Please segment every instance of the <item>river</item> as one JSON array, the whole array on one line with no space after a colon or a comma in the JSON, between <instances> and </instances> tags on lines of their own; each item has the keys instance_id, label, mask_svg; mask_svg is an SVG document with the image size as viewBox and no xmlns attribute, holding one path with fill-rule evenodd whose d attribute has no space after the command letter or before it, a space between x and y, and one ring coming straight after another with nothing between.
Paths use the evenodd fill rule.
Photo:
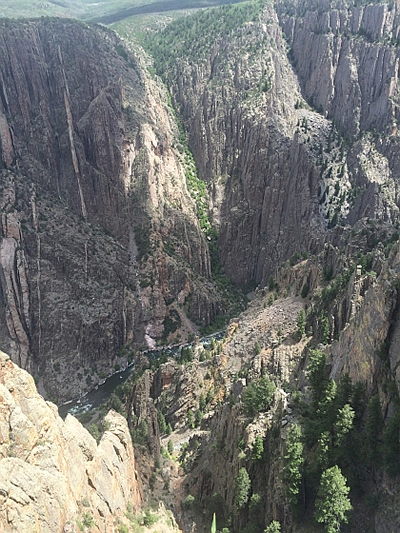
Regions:
<instances>
[{"instance_id":1,"label":"river","mask_svg":"<svg viewBox=\"0 0 400 533\"><path fill-rule=\"evenodd\" d=\"M82 414L98 407L103 403L110 398L116 387L124 383L134 370L134 363L133 363L125 369L115 373L109 377L102 383L97 386L82 397L75 399L65 404L58 406L58 410L61 417L65 418L68 413L75 415ZM165 353L171 357L175 356L180 352L183 347L189 346L193 346L193 344L178 345L171 347L166 347L155 350L149 350L144 353L150 360L156 358ZM201 338L198 342L205 348L209 348L213 339L220 340L224 337L225 331L220 332Z\"/></svg>"}]
</instances>

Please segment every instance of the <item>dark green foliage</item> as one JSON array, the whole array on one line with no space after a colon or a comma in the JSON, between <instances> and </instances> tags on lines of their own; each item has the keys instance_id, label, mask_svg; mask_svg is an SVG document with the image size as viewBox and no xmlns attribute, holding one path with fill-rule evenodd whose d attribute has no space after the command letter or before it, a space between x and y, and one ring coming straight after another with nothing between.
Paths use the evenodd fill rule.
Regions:
<instances>
[{"instance_id":1,"label":"dark green foliage","mask_svg":"<svg viewBox=\"0 0 400 533\"><path fill-rule=\"evenodd\" d=\"M337 533L340 529L341 524L349 522L346 513L352 509L348 494L350 490L347 485L347 480L343 475L339 467L336 465L324 471L322 475L315 506L315 518L318 523L324 524L326 533Z\"/></svg>"},{"instance_id":2,"label":"dark green foliage","mask_svg":"<svg viewBox=\"0 0 400 533\"><path fill-rule=\"evenodd\" d=\"M264 532L265 533L279 533L281 532L281 528L280 523L276 521L272 521L267 527Z\"/></svg>"},{"instance_id":3,"label":"dark green foliage","mask_svg":"<svg viewBox=\"0 0 400 533\"><path fill-rule=\"evenodd\" d=\"M327 387L328 387L329 379L326 367L326 354L320 350L314 350L310 352L309 359L309 363L307 368L308 372L308 379L311 387L313 404L315 409L316 410L321 402L325 399Z\"/></svg>"},{"instance_id":4,"label":"dark green foliage","mask_svg":"<svg viewBox=\"0 0 400 533\"><path fill-rule=\"evenodd\" d=\"M252 460L253 460L257 461L261 459L264 451L264 447L263 440L261 436L257 435L254 441L252 450L251 455Z\"/></svg>"},{"instance_id":5,"label":"dark green foliage","mask_svg":"<svg viewBox=\"0 0 400 533\"><path fill-rule=\"evenodd\" d=\"M84 527L92 528L95 524L94 518L93 517L89 512L85 512L82 517L82 523Z\"/></svg>"},{"instance_id":6,"label":"dark green foliage","mask_svg":"<svg viewBox=\"0 0 400 533\"><path fill-rule=\"evenodd\" d=\"M334 444L337 448L341 446L346 442L346 437L352 428L355 414L353 409L348 403L338 410L338 414L334 423Z\"/></svg>"},{"instance_id":7,"label":"dark green foliage","mask_svg":"<svg viewBox=\"0 0 400 533\"><path fill-rule=\"evenodd\" d=\"M164 325L163 338L167 339L170 333L173 333L177 331L177 330L181 325L181 319L178 312L174 309L170 309L168 316L165 317L163 325Z\"/></svg>"},{"instance_id":8,"label":"dark green foliage","mask_svg":"<svg viewBox=\"0 0 400 533\"><path fill-rule=\"evenodd\" d=\"M169 454L172 455L174 450L174 446L172 441L173 440L169 439L167 445L167 449Z\"/></svg>"},{"instance_id":9,"label":"dark green foliage","mask_svg":"<svg viewBox=\"0 0 400 533\"><path fill-rule=\"evenodd\" d=\"M183 364L192 362L194 358L194 351L192 347L188 346L181 348L181 354L179 358L176 359L179 364Z\"/></svg>"},{"instance_id":10,"label":"dark green foliage","mask_svg":"<svg viewBox=\"0 0 400 533\"><path fill-rule=\"evenodd\" d=\"M149 50L155 59L155 66L159 74L167 71L177 57L190 56L192 60L200 58L208 54L212 45L217 38L231 34L247 21L256 19L263 5L263 2L252 2L231 6L225 6L211 10L202 10L189 17L184 17L170 24L161 32L155 35L151 35L145 43L145 47Z\"/></svg>"},{"instance_id":11,"label":"dark green foliage","mask_svg":"<svg viewBox=\"0 0 400 533\"><path fill-rule=\"evenodd\" d=\"M150 527L156 523L158 521L159 517L154 513L151 513L153 512L146 510L148 511L145 511L143 519L143 523L146 527Z\"/></svg>"},{"instance_id":12,"label":"dark green foliage","mask_svg":"<svg viewBox=\"0 0 400 533\"><path fill-rule=\"evenodd\" d=\"M300 339L305 335L306 319L306 315L304 309L301 309L298 315L297 320L297 334Z\"/></svg>"},{"instance_id":13,"label":"dark green foliage","mask_svg":"<svg viewBox=\"0 0 400 533\"><path fill-rule=\"evenodd\" d=\"M351 400L351 404L354 410L355 414L354 422L356 427L360 428L361 424L364 414L366 405L365 394L365 386L362 382L357 382L354 387L352 393Z\"/></svg>"},{"instance_id":14,"label":"dark green foliage","mask_svg":"<svg viewBox=\"0 0 400 533\"><path fill-rule=\"evenodd\" d=\"M301 296L302 298L306 298L308 296L309 292L309 286L307 282L303 285L301 292Z\"/></svg>"},{"instance_id":15,"label":"dark green foliage","mask_svg":"<svg viewBox=\"0 0 400 533\"><path fill-rule=\"evenodd\" d=\"M297 504L300 491L301 482L302 478L304 461L303 454L302 432L300 426L296 424L292 424L288 430L286 442L286 452L284 459L283 479L287 489L288 499L293 506Z\"/></svg>"},{"instance_id":16,"label":"dark green foliage","mask_svg":"<svg viewBox=\"0 0 400 533\"><path fill-rule=\"evenodd\" d=\"M353 272L354 272L354 266L343 273L339 273L334 280L332 280L330 284L322 290L321 298L322 302L325 307L332 301L336 298L337 294L344 289L347 285ZM324 276L330 281L332 274L332 270L330 269L324 272Z\"/></svg>"},{"instance_id":17,"label":"dark green foliage","mask_svg":"<svg viewBox=\"0 0 400 533\"><path fill-rule=\"evenodd\" d=\"M137 417L133 416L131 422L132 427L131 432L131 437L134 444L144 445L147 444L149 432L148 431L148 425L146 420L142 419L138 425Z\"/></svg>"},{"instance_id":18,"label":"dark green foliage","mask_svg":"<svg viewBox=\"0 0 400 533\"><path fill-rule=\"evenodd\" d=\"M381 437L383 426L383 419L381 406L379 396L376 395L371 397L367 407L365 429L365 433L368 459L375 464L380 462L381 456Z\"/></svg>"},{"instance_id":19,"label":"dark green foliage","mask_svg":"<svg viewBox=\"0 0 400 533\"><path fill-rule=\"evenodd\" d=\"M88 430L89 432L97 442L98 443L100 442L101 438L105 432L109 429L109 423L103 418L102 418L95 423L90 424Z\"/></svg>"},{"instance_id":20,"label":"dark green foliage","mask_svg":"<svg viewBox=\"0 0 400 533\"><path fill-rule=\"evenodd\" d=\"M342 407L347 404L351 403L351 401L353 394L353 387L351 379L348 374L341 377L338 385L337 394L337 404L338 408Z\"/></svg>"},{"instance_id":21,"label":"dark green foliage","mask_svg":"<svg viewBox=\"0 0 400 533\"><path fill-rule=\"evenodd\" d=\"M302 257L300 253L299 252L295 252L291 257L289 261L290 265L293 266L300 262L302 259Z\"/></svg>"},{"instance_id":22,"label":"dark green foliage","mask_svg":"<svg viewBox=\"0 0 400 533\"><path fill-rule=\"evenodd\" d=\"M200 394L199 401L199 410L203 412L204 412L207 403L206 400L204 393L203 392Z\"/></svg>"},{"instance_id":23,"label":"dark green foliage","mask_svg":"<svg viewBox=\"0 0 400 533\"><path fill-rule=\"evenodd\" d=\"M203 418L203 412L200 410L199 409L196 413L195 418L195 426L198 427L199 427Z\"/></svg>"},{"instance_id":24,"label":"dark green foliage","mask_svg":"<svg viewBox=\"0 0 400 533\"><path fill-rule=\"evenodd\" d=\"M195 425L195 423L194 414L192 409L189 409L187 413L187 423L189 428L194 429Z\"/></svg>"},{"instance_id":25,"label":"dark green foliage","mask_svg":"<svg viewBox=\"0 0 400 533\"><path fill-rule=\"evenodd\" d=\"M167 427L165 417L161 411L158 411L157 413L157 417L160 433L162 434L166 433Z\"/></svg>"},{"instance_id":26,"label":"dark green foliage","mask_svg":"<svg viewBox=\"0 0 400 533\"><path fill-rule=\"evenodd\" d=\"M384 433L384 456L388 474L393 477L400 473L400 460L399 462L400 454L400 413L398 410L388 421L388 423Z\"/></svg>"},{"instance_id":27,"label":"dark green foliage","mask_svg":"<svg viewBox=\"0 0 400 533\"><path fill-rule=\"evenodd\" d=\"M270 381L265 377L262 377L257 383L251 382L242 394L242 399L244 406L244 410L247 416L254 416L258 413L268 409L273 398L276 387L274 383Z\"/></svg>"},{"instance_id":28,"label":"dark green foliage","mask_svg":"<svg viewBox=\"0 0 400 533\"><path fill-rule=\"evenodd\" d=\"M98 427L95 423L91 423L88 429L89 432L96 441L99 442L100 438L100 435Z\"/></svg>"},{"instance_id":29,"label":"dark green foliage","mask_svg":"<svg viewBox=\"0 0 400 533\"><path fill-rule=\"evenodd\" d=\"M113 409L119 413L122 414L124 413L123 405L121 400L115 391L111 396L109 402L110 408Z\"/></svg>"},{"instance_id":30,"label":"dark green foliage","mask_svg":"<svg viewBox=\"0 0 400 533\"><path fill-rule=\"evenodd\" d=\"M321 340L322 344L328 344L330 339L330 326L329 321L326 315L322 314L320 318L320 324Z\"/></svg>"},{"instance_id":31,"label":"dark green foliage","mask_svg":"<svg viewBox=\"0 0 400 533\"><path fill-rule=\"evenodd\" d=\"M268 284L268 290L271 292L278 288L277 284L274 279L272 275L269 277Z\"/></svg>"},{"instance_id":32,"label":"dark green foliage","mask_svg":"<svg viewBox=\"0 0 400 533\"><path fill-rule=\"evenodd\" d=\"M235 508L238 509L242 508L248 502L251 485L251 481L246 469L243 466L239 471L236 477L235 482L235 501L234 499Z\"/></svg>"}]
</instances>

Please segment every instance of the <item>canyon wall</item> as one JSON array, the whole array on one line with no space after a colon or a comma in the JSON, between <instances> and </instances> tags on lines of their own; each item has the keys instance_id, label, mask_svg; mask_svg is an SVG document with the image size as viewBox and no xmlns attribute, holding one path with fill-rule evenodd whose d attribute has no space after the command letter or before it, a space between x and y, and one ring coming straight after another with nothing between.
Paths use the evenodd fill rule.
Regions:
<instances>
[{"instance_id":1,"label":"canyon wall","mask_svg":"<svg viewBox=\"0 0 400 533\"><path fill-rule=\"evenodd\" d=\"M353 2L299 2L278 2L246 17L242 15L246 8L229 8L211 16L199 15L195 23L181 24L186 47L174 39L172 30L160 39L161 46L167 47L170 58L156 55L156 64L166 79L189 136L189 143L195 157L200 176L208 183L211 199L211 213L214 224L218 227L221 262L229 276L236 282L254 282L264 285L280 264L297 253L321 251L323 242L331 238L328 230L338 224L354 224L363 216L397 222L399 212L398 199L398 55L397 42L399 27L398 5L393 3L355 7ZM200 27L208 37L202 38Z\"/></svg>"},{"instance_id":2,"label":"canyon wall","mask_svg":"<svg viewBox=\"0 0 400 533\"><path fill-rule=\"evenodd\" d=\"M38 21L20 22L2 21L0 43L3 60L0 69L1 242L0 247L1 285L0 297L1 347L9 352L12 359L35 375L42 390L55 400L64 400L78 395L120 366L126 365L128 354L138 348L155 346L158 341L168 342L177 335L187 336L194 328L187 315L203 326L225 309L223 299L210 281L210 260L207 242L198 222L195 203L188 190L185 161L175 145L179 132L163 88L154 82L114 33L102 28L60 19L45 19Z\"/></svg>"}]
</instances>

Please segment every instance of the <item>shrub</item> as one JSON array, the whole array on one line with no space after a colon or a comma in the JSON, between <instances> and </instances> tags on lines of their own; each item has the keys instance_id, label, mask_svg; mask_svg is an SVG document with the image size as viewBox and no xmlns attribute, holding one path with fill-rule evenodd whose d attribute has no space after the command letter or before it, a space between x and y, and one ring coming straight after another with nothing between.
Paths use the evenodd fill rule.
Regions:
<instances>
[{"instance_id":1,"label":"shrub","mask_svg":"<svg viewBox=\"0 0 400 533\"><path fill-rule=\"evenodd\" d=\"M244 406L245 413L249 416L254 416L258 413L268 409L272 400L276 388L274 383L269 380L265 377L262 377L257 383L251 382L242 394L242 399Z\"/></svg>"}]
</instances>

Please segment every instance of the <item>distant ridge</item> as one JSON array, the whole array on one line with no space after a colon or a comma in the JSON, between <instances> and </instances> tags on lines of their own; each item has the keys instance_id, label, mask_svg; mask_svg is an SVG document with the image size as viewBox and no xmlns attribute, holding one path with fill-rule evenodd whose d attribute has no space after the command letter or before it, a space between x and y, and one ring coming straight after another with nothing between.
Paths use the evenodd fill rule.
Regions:
<instances>
[{"instance_id":1,"label":"distant ridge","mask_svg":"<svg viewBox=\"0 0 400 533\"><path fill-rule=\"evenodd\" d=\"M143 14L171 11L183 9L192 9L212 7L216 7L222 5L241 3L244 0L165 0L135 7L129 7L113 13L93 18L89 18L91 22L106 24L111 24L122 20L131 16Z\"/></svg>"}]
</instances>

